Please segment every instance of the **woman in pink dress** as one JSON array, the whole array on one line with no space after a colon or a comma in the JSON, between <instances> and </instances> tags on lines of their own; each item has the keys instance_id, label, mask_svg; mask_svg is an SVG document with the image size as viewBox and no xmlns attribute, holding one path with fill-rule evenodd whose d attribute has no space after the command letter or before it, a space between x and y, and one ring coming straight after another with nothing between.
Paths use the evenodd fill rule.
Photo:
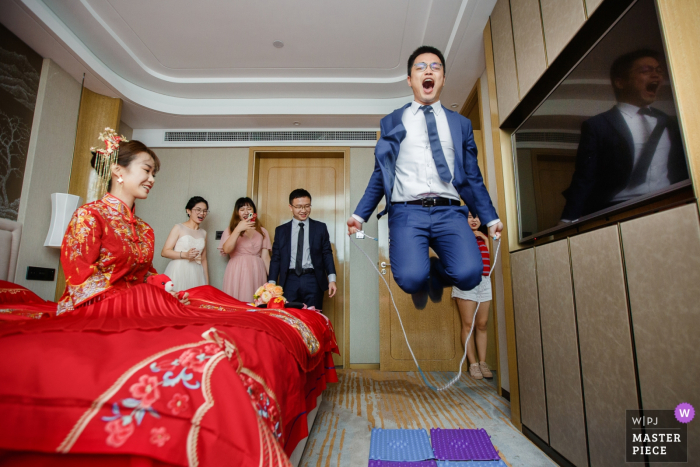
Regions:
<instances>
[{"instance_id":1,"label":"woman in pink dress","mask_svg":"<svg viewBox=\"0 0 700 467\"><path fill-rule=\"evenodd\" d=\"M250 198L244 197L236 201L234 210L229 226L223 234L218 248L224 256L229 254L230 258L224 275L223 286L224 292L243 302L253 302L254 292L267 281L270 261L270 252L272 247L268 232L259 222L254 202Z\"/></svg>"}]
</instances>

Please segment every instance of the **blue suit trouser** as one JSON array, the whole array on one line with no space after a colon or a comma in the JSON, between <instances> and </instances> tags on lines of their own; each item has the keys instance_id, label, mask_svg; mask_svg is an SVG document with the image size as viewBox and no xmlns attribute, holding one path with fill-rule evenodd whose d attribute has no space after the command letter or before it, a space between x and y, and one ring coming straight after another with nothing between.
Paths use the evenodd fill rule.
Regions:
<instances>
[{"instance_id":1,"label":"blue suit trouser","mask_svg":"<svg viewBox=\"0 0 700 467\"><path fill-rule=\"evenodd\" d=\"M483 270L483 263L475 236L468 223L468 208L453 206L424 207L418 205L396 204L391 207L389 215L390 261L395 282L405 293L414 293L427 289L427 282L430 272L429 248L433 249L439 258L438 277L444 286L456 286L462 290L471 290L480 283Z\"/></svg>"},{"instance_id":2,"label":"blue suit trouser","mask_svg":"<svg viewBox=\"0 0 700 467\"><path fill-rule=\"evenodd\" d=\"M319 286L315 274L306 274L298 276L292 272L288 273L284 287L284 295L287 300L291 302L300 302L309 306L313 306L319 310L323 308L323 303L324 293Z\"/></svg>"}]
</instances>

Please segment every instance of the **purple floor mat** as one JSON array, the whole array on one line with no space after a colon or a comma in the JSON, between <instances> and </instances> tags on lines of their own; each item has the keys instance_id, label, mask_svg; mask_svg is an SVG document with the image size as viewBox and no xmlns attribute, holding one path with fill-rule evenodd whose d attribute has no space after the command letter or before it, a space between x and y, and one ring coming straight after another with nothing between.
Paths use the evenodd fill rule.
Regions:
<instances>
[{"instance_id":1,"label":"purple floor mat","mask_svg":"<svg viewBox=\"0 0 700 467\"><path fill-rule=\"evenodd\" d=\"M415 461L395 461L373 460L369 460L369 467L437 467L437 464L435 460Z\"/></svg>"},{"instance_id":2,"label":"purple floor mat","mask_svg":"<svg viewBox=\"0 0 700 467\"><path fill-rule=\"evenodd\" d=\"M422 429L382 429L374 428L371 433L370 452L369 460L402 461L421 461L435 458L426 430Z\"/></svg>"},{"instance_id":3,"label":"purple floor mat","mask_svg":"<svg viewBox=\"0 0 700 467\"><path fill-rule=\"evenodd\" d=\"M498 461L437 461L437 467L507 467L507 464L500 460Z\"/></svg>"},{"instance_id":4,"label":"purple floor mat","mask_svg":"<svg viewBox=\"0 0 700 467\"><path fill-rule=\"evenodd\" d=\"M462 461L492 461L500 459L498 453L491 442L490 437L484 429L449 429L431 428L431 439L433 448L435 455L438 460Z\"/></svg>"}]
</instances>

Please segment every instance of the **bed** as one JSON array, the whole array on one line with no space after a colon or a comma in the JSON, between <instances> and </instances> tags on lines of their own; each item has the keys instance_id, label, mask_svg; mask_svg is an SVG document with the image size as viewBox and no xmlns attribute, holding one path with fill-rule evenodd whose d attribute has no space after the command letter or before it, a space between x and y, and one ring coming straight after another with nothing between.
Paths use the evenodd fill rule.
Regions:
<instances>
[{"instance_id":1,"label":"bed","mask_svg":"<svg viewBox=\"0 0 700 467\"><path fill-rule=\"evenodd\" d=\"M0 461L5 465L136 465L293 465L299 463L326 384L337 381L331 353L337 351L334 332L326 316L312 310L255 310L210 287L191 289L191 305L186 316L174 308L158 307L159 316L138 314L138 306L162 292L146 285L134 287L132 313L126 318L105 299L92 315L52 317L56 303L44 301L26 288L0 280L0 356L0 409L4 420L0 427Z\"/></svg>"}]
</instances>

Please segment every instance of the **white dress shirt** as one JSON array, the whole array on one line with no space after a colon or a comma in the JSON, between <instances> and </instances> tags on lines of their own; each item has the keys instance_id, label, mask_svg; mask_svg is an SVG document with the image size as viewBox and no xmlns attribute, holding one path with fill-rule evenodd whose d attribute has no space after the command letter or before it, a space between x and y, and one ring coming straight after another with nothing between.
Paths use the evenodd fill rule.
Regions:
<instances>
[{"instance_id":1,"label":"white dress shirt","mask_svg":"<svg viewBox=\"0 0 700 467\"><path fill-rule=\"evenodd\" d=\"M435 164L430 144L427 125L424 112L420 110L421 104L414 101L411 105L405 109L401 119L406 131L406 135L400 145L399 153L396 161L395 178L391 202L413 201L428 197L441 197L455 200L459 200L459 195L451 180L447 182L442 181ZM450 173L454 175L454 162L455 152L452 138L446 115L439 101L431 105L435 119L440 142Z\"/></svg>"},{"instance_id":2,"label":"white dress shirt","mask_svg":"<svg viewBox=\"0 0 700 467\"><path fill-rule=\"evenodd\" d=\"M291 251L289 269L294 269L296 264L296 258L298 246L298 236L300 227L300 224L304 224L304 245L302 261L302 268L306 269L313 268L310 256L309 229L309 217L304 222L293 218L291 222L292 223L291 232Z\"/></svg>"},{"instance_id":3,"label":"white dress shirt","mask_svg":"<svg viewBox=\"0 0 700 467\"><path fill-rule=\"evenodd\" d=\"M430 144L428 130L424 112L419 108L423 105L415 101L403 111L402 122L406 130L406 136L401 142L395 170L395 180L390 202L399 202L419 200L428 197L440 197L459 201L460 197L452 182L454 178L454 169L455 149L445 111L439 101L431 104L442 149L450 172L453 176L449 182L442 181L435 164ZM499 218L487 223L487 227L499 223ZM361 223L366 221L353 213L353 217Z\"/></svg>"},{"instance_id":4,"label":"white dress shirt","mask_svg":"<svg viewBox=\"0 0 700 467\"><path fill-rule=\"evenodd\" d=\"M304 223L304 244L302 262L302 268L306 269L310 269L314 268L310 255L309 228L310 223L308 217L304 222L293 218L292 220L291 233L290 258L289 269L295 269L298 244L299 224ZM336 282L336 274L328 274L328 282ZM276 281L268 281L274 284Z\"/></svg>"},{"instance_id":5,"label":"white dress shirt","mask_svg":"<svg viewBox=\"0 0 700 467\"><path fill-rule=\"evenodd\" d=\"M635 197L659 190L671 184L668 175L668 161L671 145L668 129L665 129L660 138L648 170L645 182L633 188L627 187L617 194L612 201L619 202L625 201ZM621 113L632 135L634 146L634 156L633 168L637 165L645 144L657 123L657 118L652 116L639 114L640 107L625 103L618 103L617 108Z\"/></svg>"}]
</instances>

